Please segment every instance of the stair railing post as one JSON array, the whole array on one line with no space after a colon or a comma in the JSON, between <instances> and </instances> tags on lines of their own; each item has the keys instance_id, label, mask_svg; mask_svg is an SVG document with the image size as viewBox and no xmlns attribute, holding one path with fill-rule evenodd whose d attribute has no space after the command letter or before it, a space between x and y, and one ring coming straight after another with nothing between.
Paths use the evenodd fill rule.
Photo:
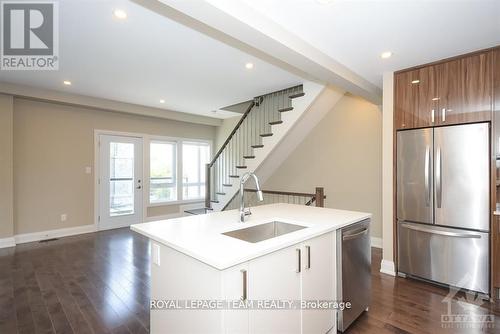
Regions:
<instances>
[{"instance_id":1,"label":"stair railing post","mask_svg":"<svg viewBox=\"0 0 500 334\"><path fill-rule=\"evenodd\" d=\"M324 207L324 188L322 187L316 187L315 192L316 203L316 207Z\"/></svg>"},{"instance_id":2,"label":"stair railing post","mask_svg":"<svg viewBox=\"0 0 500 334\"><path fill-rule=\"evenodd\" d=\"M211 192L211 185L210 168L210 164L206 164L206 174L205 179L206 177L205 196L205 207L207 208L211 208L211 200L210 196Z\"/></svg>"}]
</instances>

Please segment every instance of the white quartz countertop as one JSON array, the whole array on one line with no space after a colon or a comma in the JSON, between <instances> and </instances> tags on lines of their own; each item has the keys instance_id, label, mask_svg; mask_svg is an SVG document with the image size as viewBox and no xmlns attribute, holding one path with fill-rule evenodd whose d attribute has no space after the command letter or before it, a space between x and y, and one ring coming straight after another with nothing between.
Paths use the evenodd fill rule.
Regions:
<instances>
[{"instance_id":1,"label":"white quartz countertop","mask_svg":"<svg viewBox=\"0 0 500 334\"><path fill-rule=\"evenodd\" d=\"M271 204L251 208L253 214L247 217L245 223L240 223L238 210L234 210L163 220L140 224L132 225L131 229L157 242L165 245L194 258L217 269L222 270L318 236L366 219L371 218L371 214L366 213L288 204ZM274 221L274 220L308 227L307 228L256 243L251 243L227 236L222 233Z\"/></svg>"}]
</instances>

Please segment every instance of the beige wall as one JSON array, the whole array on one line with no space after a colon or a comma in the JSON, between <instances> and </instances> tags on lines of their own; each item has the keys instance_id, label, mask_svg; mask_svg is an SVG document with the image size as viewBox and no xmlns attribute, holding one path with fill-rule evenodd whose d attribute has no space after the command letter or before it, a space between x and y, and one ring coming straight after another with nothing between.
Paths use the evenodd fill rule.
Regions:
<instances>
[{"instance_id":1,"label":"beige wall","mask_svg":"<svg viewBox=\"0 0 500 334\"><path fill-rule=\"evenodd\" d=\"M223 120L221 125L216 128L215 143L215 153L217 152L219 148L223 145L225 141L234 128L238 122L240 120L241 116L238 116L229 118Z\"/></svg>"},{"instance_id":2,"label":"beige wall","mask_svg":"<svg viewBox=\"0 0 500 334\"><path fill-rule=\"evenodd\" d=\"M347 95L343 97L266 182L264 188L274 190L283 190L303 192L314 192L315 187L323 186L327 195L326 206L332 208L363 211L373 213L372 236L381 238L382 234L382 175L382 115L379 108L363 99Z\"/></svg>"},{"instance_id":3,"label":"beige wall","mask_svg":"<svg viewBox=\"0 0 500 334\"><path fill-rule=\"evenodd\" d=\"M13 98L10 96L0 94L0 238L10 237L14 234L13 207Z\"/></svg>"},{"instance_id":4,"label":"beige wall","mask_svg":"<svg viewBox=\"0 0 500 334\"><path fill-rule=\"evenodd\" d=\"M94 224L94 175L85 174L85 167L94 167L94 129L139 133L167 136L214 140L216 127L211 126L116 113L15 98L14 103L14 213L16 234ZM171 207L150 209L150 214L171 212ZM67 214L67 221L62 223L59 216L63 213Z\"/></svg>"}]
</instances>

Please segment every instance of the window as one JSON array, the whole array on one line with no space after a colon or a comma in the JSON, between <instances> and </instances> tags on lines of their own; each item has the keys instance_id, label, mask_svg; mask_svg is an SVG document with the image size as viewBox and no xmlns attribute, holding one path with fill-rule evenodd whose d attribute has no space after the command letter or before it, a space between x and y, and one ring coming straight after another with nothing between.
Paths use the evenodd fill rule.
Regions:
<instances>
[{"instance_id":1,"label":"window","mask_svg":"<svg viewBox=\"0 0 500 334\"><path fill-rule=\"evenodd\" d=\"M182 147L182 195L184 200L195 199L202 199L205 195L205 174L206 164L209 163L210 155L210 147L208 143L202 142L183 142Z\"/></svg>"},{"instance_id":2,"label":"window","mask_svg":"<svg viewBox=\"0 0 500 334\"><path fill-rule=\"evenodd\" d=\"M110 147L110 216L114 216L134 214L134 144L130 143L121 143L111 142Z\"/></svg>"},{"instance_id":3,"label":"window","mask_svg":"<svg viewBox=\"0 0 500 334\"><path fill-rule=\"evenodd\" d=\"M177 200L177 184L176 177L177 151L177 146L175 142L167 142L153 141L150 145L150 203L159 203L173 201Z\"/></svg>"}]
</instances>

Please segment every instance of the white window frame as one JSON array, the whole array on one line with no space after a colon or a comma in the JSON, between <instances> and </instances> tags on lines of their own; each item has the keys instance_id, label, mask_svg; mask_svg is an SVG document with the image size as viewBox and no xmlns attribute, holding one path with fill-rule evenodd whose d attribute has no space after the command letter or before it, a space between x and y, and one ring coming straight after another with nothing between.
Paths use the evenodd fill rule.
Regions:
<instances>
[{"instance_id":1,"label":"white window frame","mask_svg":"<svg viewBox=\"0 0 500 334\"><path fill-rule=\"evenodd\" d=\"M169 140L158 140L150 140L148 144L149 146L147 158L149 159L148 182L149 186L148 197L148 202L152 205L156 205L158 204L163 205L166 203L178 202L179 198L179 193L177 190L176 198L173 200L160 201L156 201L152 202L151 199L151 181L155 179L165 179L163 178L153 178L151 175L151 148L152 144L170 144L174 146L173 159L174 159L173 166L173 181L171 185L167 185L167 187L175 188L178 190L178 171L177 173L179 163L178 160L179 143L175 141Z\"/></svg>"},{"instance_id":2,"label":"white window frame","mask_svg":"<svg viewBox=\"0 0 500 334\"><path fill-rule=\"evenodd\" d=\"M184 142L189 143L203 143L208 144L210 152L210 158L212 157L213 151L213 142L210 140L196 139L177 137L153 136L148 136L145 141L145 145L147 148L147 152L145 152L145 160L147 164L146 172L147 174L147 183L148 187L147 192L146 207L154 207L179 204L204 202L205 196L195 199L183 199L183 171L182 167L183 163L182 148ZM151 202L150 189L151 178L150 175L150 165L151 161L150 148L152 142L167 143L176 143L176 166L175 170L176 176L175 176L177 188L177 200L155 202Z\"/></svg>"},{"instance_id":3,"label":"white window frame","mask_svg":"<svg viewBox=\"0 0 500 334\"><path fill-rule=\"evenodd\" d=\"M194 200L198 201L206 199L205 198L205 194L203 194L199 197L196 198L184 199L184 187L195 186L201 187L201 186L205 185L206 188L206 183L207 177L205 177L205 182L188 183L184 183L183 176L184 176L182 173L181 178L182 196L182 200L190 201ZM208 146L209 150L209 157L212 155L211 146L209 142L201 141L195 141L183 140L181 144L182 146L185 144L197 145L202 144ZM200 166L200 168L198 172L198 180L201 180L201 175L203 172L203 166ZM200 151L199 149L198 152L198 160L201 160ZM184 149L183 147L182 150ZM183 161L182 164L183 166Z\"/></svg>"}]
</instances>

